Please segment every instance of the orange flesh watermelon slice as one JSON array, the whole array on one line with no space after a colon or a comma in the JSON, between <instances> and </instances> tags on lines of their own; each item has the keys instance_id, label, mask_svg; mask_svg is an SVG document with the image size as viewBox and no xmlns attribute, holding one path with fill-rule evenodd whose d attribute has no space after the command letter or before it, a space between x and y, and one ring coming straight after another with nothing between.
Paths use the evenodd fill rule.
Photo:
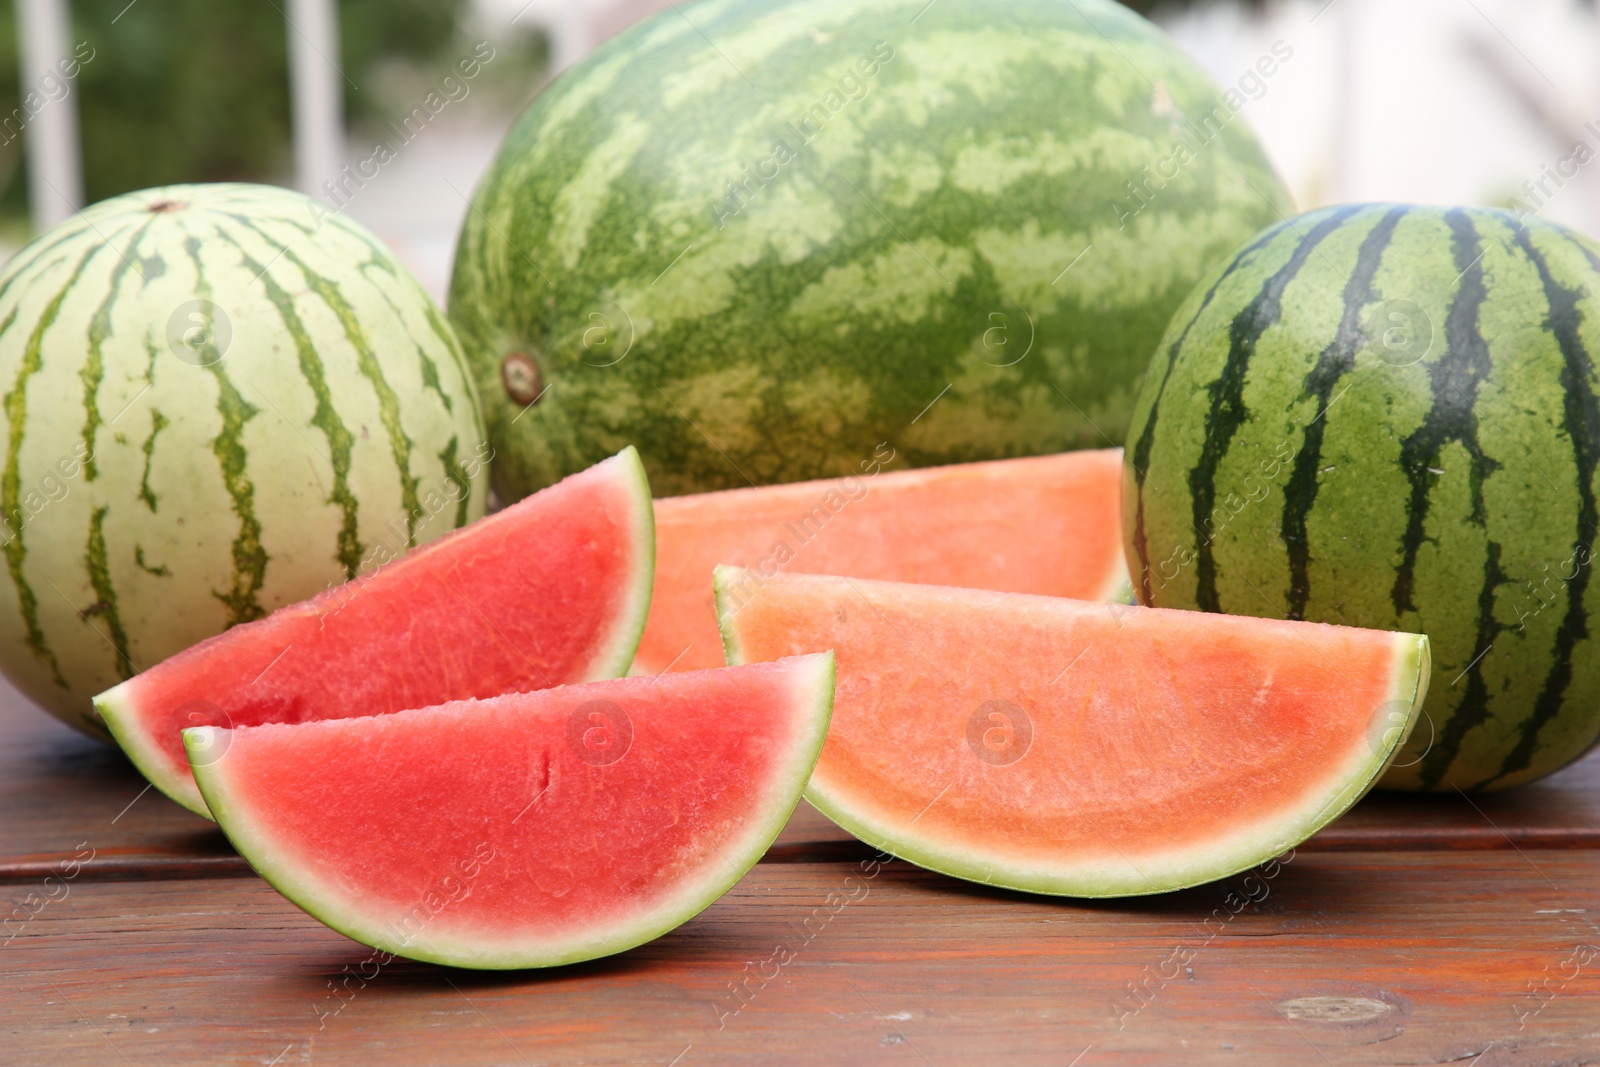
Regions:
<instances>
[{"instance_id":1,"label":"orange flesh watermelon slice","mask_svg":"<svg viewBox=\"0 0 1600 1067\"><path fill-rule=\"evenodd\" d=\"M462 967L521 968L571 963L623 951L672 930L720 897L760 858L797 805L826 733L833 686L832 656L814 655L751 666L569 686L376 716L224 730L206 726L183 731L202 793L233 845L270 883L304 911L357 941L396 955Z\"/></svg>"},{"instance_id":2,"label":"orange flesh watermelon slice","mask_svg":"<svg viewBox=\"0 0 1600 1067\"><path fill-rule=\"evenodd\" d=\"M709 578L717 564L733 564L768 572L824 573L1092 599L1132 599L1120 536L1121 450L1111 449L892 472L864 473L858 477L739 489L656 500L657 559L652 605L633 671L644 674L719 666L724 662Z\"/></svg>"},{"instance_id":3,"label":"orange flesh watermelon slice","mask_svg":"<svg viewBox=\"0 0 1600 1067\"><path fill-rule=\"evenodd\" d=\"M958 877L1031 892L1093 897L1163 892L1222 878L1280 854L1337 817L1371 786L1416 721L1429 675L1429 644L1423 635L837 577L782 575L766 580L745 569L718 568L715 587L729 662L753 662L820 649L835 650L838 676L834 721L806 799L860 839L925 867Z\"/></svg>"},{"instance_id":4,"label":"orange flesh watermelon slice","mask_svg":"<svg viewBox=\"0 0 1600 1067\"><path fill-rule=\"evenodd\" d=\"M350 582L202 642L103 693L93 702L118 742L147 778L176 802L209 818L185 757L181 730L200 725L243 726L376 714L510 692L620 676L628 670L647 611L653 561L653 524L648 484L637 452L629 450Z\"/></svg>"}]
</instances>

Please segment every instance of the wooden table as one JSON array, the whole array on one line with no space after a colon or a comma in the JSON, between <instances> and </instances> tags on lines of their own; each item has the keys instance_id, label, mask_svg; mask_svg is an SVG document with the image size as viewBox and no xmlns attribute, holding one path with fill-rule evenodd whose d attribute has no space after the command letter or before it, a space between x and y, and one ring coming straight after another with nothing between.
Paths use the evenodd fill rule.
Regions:
<instances>
[{"instance_id":1,"label":"wooden table","mask_svg":"<svg viewBox=\"0 0 1600 1067\"><path fill-rule=\"evenodd\" d=\"M1238 880L1160 897L1096 903L1039 898L969 885L894 861L875 866L870 852L804 806L763 861L721 901L672 934L615 958L546 972L479 974L398 960L377 968L367 950L303 915L251 873L214 827L154 793L117 753L75 736L0 687L0 913L13 909L0 932L0 1067L16 1064L655 1064L688 1067L711 1063L922 1064L994 1063L1092 1067L1104 1064L1600 1064L1600 760L1591 759L1537 785L1499 796L1373 796L1251 888Z\"/></svg>"}]
</instances>

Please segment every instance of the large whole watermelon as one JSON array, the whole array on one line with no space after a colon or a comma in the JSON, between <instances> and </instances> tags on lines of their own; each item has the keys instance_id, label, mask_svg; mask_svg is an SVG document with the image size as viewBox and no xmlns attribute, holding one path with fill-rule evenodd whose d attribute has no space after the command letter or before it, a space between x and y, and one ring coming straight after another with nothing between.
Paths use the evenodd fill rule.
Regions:
<instances>
[{"instance_id":1,"label":"large whole watermelon","mask_svg":"<svg viewBox=\"0 0 1600 1067\"><path fill-rule=\"evenodd\" d=\"M0 542L8 577L0 578L0 670L26 693L70 724L103 734L89 698L112 684L210 635L353 576L483 514L488 452L476 398L451 329L406 269L366 231L298 194L256 185L175 186L130 194L95 205L29 244L0 271L0 364L5 452L0 482Z\"/></svg>"},{"instance_id":2,"label":"large whole watermelon","mask_svg":"<svg viewBox=\"0 0 1600 1067\"><path fill-rule=\"evenodd\" d=\"M1600 588L1592 579L1597 532L1596 467L1600 459L1600 244L1553 224L1492 210L1376 204L1325 209L1267 230L1211 273L1179 311L1156 352L1130 427L1123 500L1130 567L1144 601L1158 605L1313 620L1427 633L1435 667L1422 721L1382 782L1391 788L1496 789L1547 775L1586 752L1600 732L1600 637L1591 621Z\"/></svg>"},{"instance_id":3,"label":"large whole watermelon","mask_svg":"<svg viewBox=\"0 0 1600 1067\"><path fill-rule=\"evenodd\" d=\"M1283 212L1288 198L1237 112L1245 98L1220 91L1153 25L1106 0L706 0L677 5L619 35L546 90L516 124L465 217L449 308L479 379L501 495L516 498L636 443L657 492L676 493L852 473L886 439L914 466L1120 443L1147 357L1175 307L1210 263Z\"/></svg>"}]
</instances>

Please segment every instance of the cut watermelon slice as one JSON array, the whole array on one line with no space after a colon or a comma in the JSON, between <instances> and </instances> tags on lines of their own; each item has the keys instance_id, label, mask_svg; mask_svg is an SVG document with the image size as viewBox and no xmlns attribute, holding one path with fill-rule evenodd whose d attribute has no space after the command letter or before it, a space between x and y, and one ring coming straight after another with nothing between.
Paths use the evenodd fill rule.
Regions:
<instances>
[{"instance_id":1,"label":"cut watermelon slice","mask_svg":"<svg viewBox=\"0 0 1600 1067\"><path fill-rule=\"evenodd\" d=\"M1111 449L873 474L841 479L730 490L656 500L657 564L650 612L633 673L699 669L724 663L709 577L717 564L735 564L765 572L823 573L1091 599L1132 599L1120 534L1121 450Z\"/></svg>"},{"instance_id":2,"label":"cut watermelon slice","mask_svg":"<svg viewBox=\"0 0 1600 1067\"><path fill-rule=\"evenodd\" d=\"M761 857L797 804L827 732L833 685L833 657L823 654L745 667L563 687L378 716L226 730L206 726L183 731L200 788L234 846L269 882L303 910L353 939L395 955L463 967L518 968L564 964L620 952L670 931L719 898Z\"/></svg>"},{"instance_id":3,"label":"cut watermelon slice","mask_svg":"<svg viewBox=\"0 0 1600 1067\"><path fill-rule=\"evenodd\" d=\"M1341 814L1371 786L1415 722L1429 676L1428 641L1422 636L1315 624L832 577L783 575L764 581L752 572L719 567L715 583L729 662L758 661L828 647L839 657L835 719L806 798L855 836L922 866L966 879L1032 892L1091 897L1158 893L1222 878L1280 854Z\"/></svg>"},{"instance_id":4,"label":"cut watermelon slice","mask_svg":"<svg viewBox=\"0 0 1600 1067\"><path fill-rule=\"evenodd\" d=\"M376 714L476 697L621 676L630 664L647 612L653 564L653 523L648 483L636 451L630 449L358 579L202 642L102 694L93 702L119 744L151 782L179 804L210 817L185 758L181 729L202 725L241 726Z\"/></svg>"}]
</instances>

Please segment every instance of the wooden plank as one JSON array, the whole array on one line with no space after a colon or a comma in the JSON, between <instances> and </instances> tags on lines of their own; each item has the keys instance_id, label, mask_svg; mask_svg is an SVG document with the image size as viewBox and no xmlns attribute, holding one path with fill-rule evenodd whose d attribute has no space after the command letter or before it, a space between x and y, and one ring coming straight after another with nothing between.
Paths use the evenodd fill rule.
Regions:
<instances>
[{"instance_id":1,"label":"wooden plank","mask_svg":"<svg viewBox=\"0 0 1600 1067\"><path fill-rule=\"evenodd\" d=\"M0 681L0 863L0 883L36 881L87 844L95 856L82 875L86 879L248 876L250 871L214 826L152 790L120 753L53 721ZM1309 850L1397 850L1540 848L1600 848L1600 757L1600 753L1540 783L1491 796L1375 794L1303 847ZM804 802L766 858L775 862L849 861L871 852Z\"/></svg>"},{"instance_id":2,"label":"wooden plank","mask_svg":"<svg viewBox=\"0 0 1600 1067\"><path fill-rule=\"evenodd\" d=\"M250 873L215 826L157 793L117 749L71 730L39 710L4 682L0 681L0 852L0 882L35 882L66 860L89 849L93 854L81 877L187 877L219 872Z\"/></svg>"},{"instance_id":3,"label":"wooden plank","mask_svg":"<svg viewBox=\"0 0 1600 1067\"><path fill-rule=\"evenodd\" d=\"M956 882L901 864L764 864L698 918L656 942L608 960L546 972L475 974L397 960L387 963L299 913L259 881L74 883L14 932L0 954L0 1047L28 1063L472 1064L737 1063L760 1057L783 1063L862 1064L1000 1062L1019 1065L1224 1063L1459 1064L1574 1064L1600 1057L1600 852L1303 853L1252 878L1156 898L1091 904L1032 898Z\"/></svg>"}]
</instances>

